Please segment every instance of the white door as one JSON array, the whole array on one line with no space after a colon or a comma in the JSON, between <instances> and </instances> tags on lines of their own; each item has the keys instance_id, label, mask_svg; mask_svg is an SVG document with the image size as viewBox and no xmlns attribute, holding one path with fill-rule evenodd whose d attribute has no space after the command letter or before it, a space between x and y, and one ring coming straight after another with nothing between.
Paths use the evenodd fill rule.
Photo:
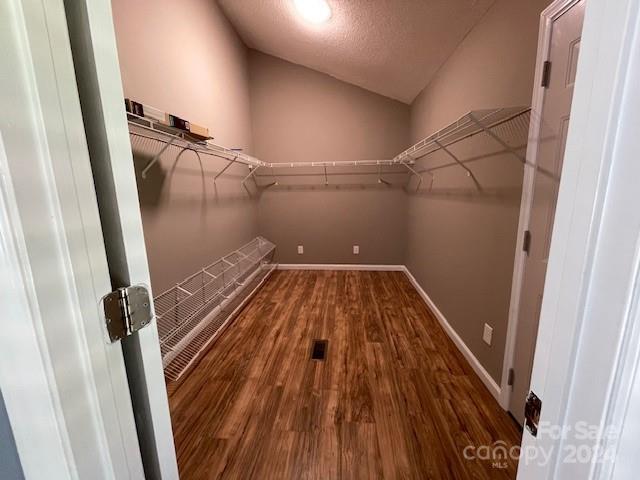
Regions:
<instances>
[{"instance_id":1,"label":"white door","mask_svg":"<svg viewBox=\"0 0 640 480\"><path fill-rule=\"evenodd\" d=\"M155 322L124 342L109 342L99 300L115 286L149 282L130 149L122 153L87 130L93 125L115 129L107 122L117 118L127 131L122 105L120 80L105 84L102 77L98 82L111 93L114 109L101 108L99 98L81 106L76 79L84 71L73 62L67 8L86 16L78 23L84 30L75 32L101 51L101 59L117 64L109 2L91 1L92 14L97 10L101 21L88 33L89 21L81 3L58 0L6 0L0 3L0 96L3 113L0 123L0 302L3 306L0 342L0 386L23 474L26 478L133 479L178 477ZM118 208L97 201L96 191L105 191L103 179L111 183ZM100 162L120 175L117 180L94 167ZM114 258L104 245L117 245L125 255ZM96 66L90 51L73 53ZM90 113L96 122L83 125L83 117ZM104 155L117 155L118 169ZM83 77L78 85L91 84L92 78ZM104 154L95 162L96 149ZM114 217L122 223L114 230ZM126 189L131 179L134 193Z\"/></svg>"},{"instance_id":2,"label":"white door","mask_svg":"<svg viewBox=\"0 0 640 480\"><path fill-rule=\"evenodd\" d=\"M150 279L133 160L124 104L124 97L110 0L70 0L65 2L67 21L92 169L111 280L115 287L139 284L150 285ZM122 345L136 418L136 423L145 472L149 479L178 479L178 472L156 321L124 341Z\"/></svg>"},{"instance_id":3,"label":"white door","mask_svg":"<svg viewBox=\"0 0 640 480\"><path fill-rule=\"evenodd\" d=\"M513 392L510 398L509 410L520 423L524 423L524 406L529 387L549 253L562 167L566 144L573 93L577 69L585 7L585 0L581 0L552 21L551 34L545 82L546 86L540 120L534 117L531 121L540 121L539 140L536 162L533 192L528 230L528 253L525 261L514 354Z\"/></svg>"},{"instance_id":4,"label":"white door","mask_svg":"<svg viewBox=\"0 0 640 480\"><path fill-rule=\"evenodd\" d=\"M0 95L3 114L0 119L0 232L2 265L2 333L0 337L0 384L24 476L28 478L144 478L144 474L121 346L107 341L98 302L111 288L77 92L62 1L7 0L0 3Z\"/></svg>"},{"instance_id":5,"label":"white door","mask_svg":"<svg viewBox=\"0 0 640 480\"><path fill-rule=\"evenodd\" d=\"M639 408L633 379L638 373L640 354L640 228L639 153L640 55L640 3L636 0L587 0L579 64L556 212L530 388L542 401L537 437L524 431L518 474L519 480L637 478Z\"/></svg>"}]
</instances>

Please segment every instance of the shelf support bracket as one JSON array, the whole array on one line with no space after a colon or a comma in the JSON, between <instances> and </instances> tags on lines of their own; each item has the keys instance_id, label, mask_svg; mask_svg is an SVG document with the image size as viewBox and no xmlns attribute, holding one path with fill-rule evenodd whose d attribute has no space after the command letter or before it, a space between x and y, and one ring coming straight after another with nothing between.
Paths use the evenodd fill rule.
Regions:
<instances>
[{"instance_id":1,"label":"shelf support bracket","mask_svg":"<svg viewBox=\"0 0 640 480\"><path fill-rule=\"evenodd\" d=\"M478 190L482 190L481 186L477 179L473 173L464 163L459 160L457 156L450 151L447 147L442 144L437 140L434 140L434 143L443 151L448 155L459 165L465 170L467 174L472 180L476 186Z\"/></svg>"},{"instance_id":2,"label":"shelf support bracket","mask_svg":"<svg viewBox=\"0 0 640 480\"><path fill-rule=\"evenodd\" d=\"M512 154L517 158L524 164L526 164L526 158L509 145L497 135L489 129L484 125L479 122L471 112L469 117L475 125L479 128L486 134L493 139L498 143L506 150Z\"/></svg>"},{"instance_id":3,"label":"shelf support bracket","mask_svg":"<svg viewBox=\"0 0 640 480\"><path fill-rule=\"evenodd\" d=\"M381 177L381 166L380 162L377 162L378 170L378 183L387 185L388 186L392 186L391 183L385 180Z\"/></svg>"},{"instance_id":4,"label":"shelf support bracket","mask_svg":"<svg viewBox=\"0 0 640 480\"><path fill-rule=\"evenodd\" d=\"M256 183L256 187L257 186L257 182L255 180L255 174L260 167L261 166L257 166L257 167L251 169L250 173L241 181L242 184L245 188L246 190L246 182L249 178L253 178Z\"/></svg>"},{"instance_id":5,"label":"shelf support bracket","mask_svg":"<svg viewBox=\"0 0 640 480\"><path fill-rule=\"evenodd\" d=\"M416 187L415 192L418 192L420 188L423 181L423 176L411 166L403 160L399 162L413 175L417 176L418 178L418 183ZM432 173L428 171L424 173L428 173L430 175L432 179L432 184L433 182L433 177L434 177ZM410 156L406 155L409 159L413 160Z\"/></svg>"},{"instance_id":6,"label":"shelf support bracket","mask_svg":"<svg viewBox=\"0 0 640 480\"><path fill-rule=\"evenodd\" d=\"M225 171L229 168L235 163L237 159L237 155L236 155L230 160L228 160L229 163L219 172L215 175L214 180L214 184L218 178L222 175L223 175Z\"/></svg>"},{"instance_id":7,"label":"shelf support bracket","mask_svg":"<svg viewBox=\"0 0 640 480\"><path fill-rule=\"evenodd\" d=\"M274 172L274 168L272 167L271 166L270 170L273 181L268 184L265 185L261 188L266 189L273 186L278 186L279 184L278 180Z\"/></svg>"},{"instance_id":8,"label":"shelf support bracket","mask_svg":"<svg viewBox=\"0 0 640 480\"><path fill-rule=\"evenodd\" d=\"M145 179L148 171L159 159L162 154L173 144L177 137L172 137L163 147L147 164L143 169L141 173L142 178Z\"/></svg>"}]
</instances>

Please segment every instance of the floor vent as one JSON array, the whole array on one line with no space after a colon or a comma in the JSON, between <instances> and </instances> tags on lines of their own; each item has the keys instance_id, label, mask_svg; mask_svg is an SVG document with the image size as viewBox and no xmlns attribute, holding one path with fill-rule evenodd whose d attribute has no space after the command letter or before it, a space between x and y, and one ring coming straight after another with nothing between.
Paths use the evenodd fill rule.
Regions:
<instances>
[{"instance_id":1,"label":"floor vent","mask_svg":"<svg viewBox=\"0 0 640 480\"><path fill-rule=\"evenodd\" d=\"M322 361L325 360L328 342L328 340L314 340L312 344L311 357L312 360L318 360Z\"/></svg>"}]
</instances>

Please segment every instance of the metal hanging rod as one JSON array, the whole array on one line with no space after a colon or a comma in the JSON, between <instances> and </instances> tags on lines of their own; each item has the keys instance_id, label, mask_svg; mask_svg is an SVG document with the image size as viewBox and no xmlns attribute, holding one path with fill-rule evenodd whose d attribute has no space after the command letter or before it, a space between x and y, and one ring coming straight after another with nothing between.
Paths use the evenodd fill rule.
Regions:
<instances>
[{"instance_id":1,"label":"metal hanging rod","mask_svg":"<svg viewBox=\"0 0 640 480\"><path fill-rule=\"evenodd\" d=\"M410 160L406 159L402 161L390 159L384 160L367 160L345 161L332 161L310 162L281 162L268 164L267 166L271 168L280 168L323 167L338 167L361 166L388 166L401 165L405 163L414 163Z\"/></svg>"}]
</instances>

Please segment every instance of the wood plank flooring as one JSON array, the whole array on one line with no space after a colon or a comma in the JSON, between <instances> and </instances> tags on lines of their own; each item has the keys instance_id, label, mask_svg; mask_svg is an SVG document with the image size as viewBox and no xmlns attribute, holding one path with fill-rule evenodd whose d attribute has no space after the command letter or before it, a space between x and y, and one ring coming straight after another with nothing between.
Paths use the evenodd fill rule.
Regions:
<instances>
[{"instance_id":1,"label":"wood plank flooring","mask_svg":"<svg viewBox=\"0 0 640 480\"><path fill-rule=\"evenodd\" d=\"M468 479L515 478L516 463L512 461L465 459L462 451L468 445L480 446L502 441L508 447L520 443L520 434L513 420L499 407L429 311L402 272L306 271L276 271L236 320L179 387L170 394L170 406L180 472L182 480L203 479ZM328 339L326 361L310 360L312 339Z\"/></svg>"}]
</instances>

